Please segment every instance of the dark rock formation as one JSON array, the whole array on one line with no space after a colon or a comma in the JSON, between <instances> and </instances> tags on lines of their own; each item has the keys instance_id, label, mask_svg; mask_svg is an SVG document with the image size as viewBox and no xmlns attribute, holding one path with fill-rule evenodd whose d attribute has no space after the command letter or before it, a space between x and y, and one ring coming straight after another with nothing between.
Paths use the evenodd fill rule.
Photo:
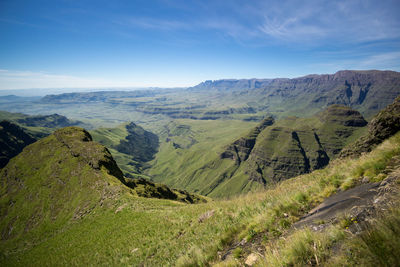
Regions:
<instances>
[{"instance_id":1,"label":"dark rock formation","mask_svg":"<svg viewBox=\"0 0 400 267\"><path fill-rule=\"evenodd\" d=\"M235 160L236 164L240 165L241 162L246 161L252 150L256 142L257 137L259 133L267 127L274 123L274 119L271 117L267 117L247 135L237 140L227 147L227 148L220 156L221 159L228 158Z\"/></svg>"},{"instance_id":2,"label":"dark rock formation","mask_svg":"<svg viewBox=\"0 0 400 267\"><path fill-rule=\"evenodd\" d=\"M395 101L389 105L375 116L371 121L368 126L368 133L352 144L347 147L341 152L340 157L353 156L357 156L364 152L369 152L375 147L386 139L395 134L400 130L400 96L395 99Z\"/></svg>"},{"instance_id":3,"label":"dark rock formation","mask_svg":"<svg viewBox=\"0 0 400 267\"><path fill-rule=\"evenodd\" d=\"M289 118L281 122L285 122L281 127L279 122L274 126L268 127L259 135L253 148L247 159L247 172L250 180L261 182L276 181L286 179L318 169L325 167L330 162L331 158L335 158L345 145L347 139L353 135L354 131L366 125L367 123L360 113L345 106L337 105L333 105L316 115L320 123L314 123L314 125L306 119Z\"/></svg>"},{"instance_id":4,"label":"dark rock formation","mask_svg":"<svg viewBox=\"0 0 400 267\"><path fill-rule=\"evenodd\" d=\"M21 128L17 125L13 123L6 121L1 121L0 124L0 168L4 167L8 162L11 158L17 155L21 152L24 147L36 141L37 140L28 134Z\"/></svg>"}]
</instances>

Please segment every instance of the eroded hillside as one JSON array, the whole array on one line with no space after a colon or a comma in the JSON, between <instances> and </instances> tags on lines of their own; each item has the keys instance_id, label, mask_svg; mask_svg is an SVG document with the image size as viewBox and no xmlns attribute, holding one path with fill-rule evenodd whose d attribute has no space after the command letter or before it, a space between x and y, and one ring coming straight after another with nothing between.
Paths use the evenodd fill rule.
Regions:
<instances>
[{"instance_id":1,"label":"eroded hillside","mask_svg":"<svg viewBox=\"0 0 400 267\"><path fill-rule=\"evenodd\" d=\"M334 159L343 147L361 135L367 123L360 113L345 106L333 105L323 111L310 118L303 118L291 117L275 121L272 117L267 117L251 130L234 141L230 144L218 144L220 149L209 155L208 159L205 163L190 171L190 165L184 164L191 162L190 151L195 151L195 147L173 147L178 152L176 156L168 158L162 158L158 155L152 168L148 172L157 181L164 182L173 187L180 187L214 197L229 196L262 188L267 184L272 183L325 167L331 159ZM175 161L184 162L177 172L170 168L175 165ZM166 147L162 145L160 155ZM225 139L217 136L215 138ZM206 145L207 143L197 145ZM211 130L207 134L211 134Z\"/></svg>"}]
</instances>

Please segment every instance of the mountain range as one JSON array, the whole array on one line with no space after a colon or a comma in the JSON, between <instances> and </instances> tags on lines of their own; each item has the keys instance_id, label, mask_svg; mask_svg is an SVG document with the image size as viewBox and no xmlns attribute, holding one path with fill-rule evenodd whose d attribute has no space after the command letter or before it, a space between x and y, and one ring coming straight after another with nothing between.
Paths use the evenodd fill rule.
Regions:
<instances>
[{"instance_id":1,"label":"mountain range","mask_svg":"<svg viewBox=\"0 0 400 267\"><path fill-rule=\"evenodd\" d=\"M394 265L399 258L391 252L400 249L398 242L398 198L400 171L400 73L391 71L340 71L331 75L312 75L291 79L260 79L207 81L194 87L164 90L160 89L128 92L99 92L52 95L30 101L13 97L0 98L0 120L0 178L0 266L47 265L222 266L266 265L279 266L327 265L344 266L372 264Z\"/></svg>"},{"instance_id":2,"label":"mountain range","mask_svg":"<svg viewBox=\"0 0 400 267\"><path fill-rule=\"evenodd\" d=\"M192 91L206 91L229 92L233 91L238 96L245 94L252 96L257 95L261 98L257 103L264 103L268 106L268 110L272 111L279 108L279 104L283 104L279 109L292 110L313 110L335 104L345 105L360 111L365 117L370 117L391 103L398 94L398 89L400 85L400 73L392 71L352 71L344 70L334 74L316 75L309 75L302 77L290 79L286 78L272 79L225 80L207 81L191 88Z\"/></svg>"},{"instance_id":3,"label":"mountain range","mask_svg":"<svg viewBox=\"0 0 400 267\"><path fill-rule=\"evenodd\" d=\"M329 251L329 246L351 242L358 242L357 235L347 233L349 226L367 223L368 216L360 212L357 218L328 222L312 222L327 228L321 228L331 239L320 239L319 235L309 234L306 240L294 241L297 235L303 235L304 230L291 227L296 222L302 222L302 217L325 198L364 183L378 181L381 185L382 192L392 192L390 188L395 190L400 151L399 127L397 123L399 103L399 98L371 121L367 132L357 141L371 153L359 159L340 161L331 160L329 155L337 155L336 150L322 150L322 146L340 135L350 137L356 132L365 128L365 122L360 113L343 106L335 105L311 118L312 123L307 125L307 119L289 118L280 122L267 117L247 134L228 145L217 160L226 161L233 166L245 164L257 153L253 154L276 127L291 127L290 134L281 140L283 150L289 148L289 156L302 153L298 142L303 137L317 149L310 157L309 164L330 161L325 169L286 180L266 190L229 200L214 200L146 181L125 178L107 148L93 141L88 131L78 127L68 127L56 130L53 134L27 146L1 170L0 225L1 236L0 249L1 253L0 262L5 265L47 264L74 265L92 264L123 265L199 265L244 263L255 257L253 243L260 248L271 243L284 255L286 250L301 241L302 250L312 249L307 242L324 244L317 256L319 262L339 261L345 265L352 260L361 261L366 257L373 262L375 250L354 252L351 258L345 257L341 249ZM396 244L390 231L394 226L366 226L371 231L385 231L392 236L384 241L391 246ZM283 255L280 261L296 264L315 258L313 253L305 258L287 258ZM271 258L267 251L257 249L260 253L253 262ZM324 129L335 129L339 129L331 139L324 139ZM189 127L175 127L175 134L192 132ZM371 201L377 204L390 197L386 193ZM358 146L349 145L346 151L357 151ZM310 125L316 126L312 134L306 131ZM384 222L393 221L385 212ZM330 230L329 225L337 225L337 230ZM388 200L379 205L390 205ZM393 261L392 257L386 256L386 260ZM380 141L369 142L373 138ZM287 241L285 248L281 242ZM287 145L282 141L289 139ZM184 203L200 203L190 205Z\"/></svg>"}]
</instances>

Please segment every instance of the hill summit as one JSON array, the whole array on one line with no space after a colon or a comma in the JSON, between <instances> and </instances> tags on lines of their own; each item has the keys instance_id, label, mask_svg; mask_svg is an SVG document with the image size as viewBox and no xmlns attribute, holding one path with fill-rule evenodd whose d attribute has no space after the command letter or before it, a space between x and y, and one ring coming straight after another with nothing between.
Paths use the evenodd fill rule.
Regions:
<instances>
[{"instance_id":1,"label":"hill summit","mask_svg":"<svg viewBox=\"0 0 400 267\"><path fill-rule=\"evenodd\" d=\"M0 226L3 240L12 239L16 240L26 238L26 235L39 235L48 233L71 220L78 219L91 212L95 207L109 204L110 200L118 198L121 194L129 193L129 188L122 185L124 178L120 170L111 155L105 147L92 141L90 134L82 128L74 127L68 127L56 131L51 135L28 146L17 156L12 159L0 172L1 180L0 216L1 220Z\"/></svg>"},{"instance_id":2,"label":"hill summit","mask_svg":"<svg viewBox=\"0 0 400 267\"><path fill-rule=\"evenodd\" d=\"M12 240L17 241L31 235L41 238L45 235L51 235L53 230L62 228L70 222L84 217L96 208L117 205L121 198L142 196L171 199L191 203L198 201L205 201L205 199L198 196L191 195L184 191L173 190L163 185L141 180L126 179L107 148L92 140L91 135L84 129L77 127L67 127L55 131L53 134L24 148L22 152L11 160L0 172L1 181L0 188L0 229L3 240Z\"/></svg>"}]
</instances>

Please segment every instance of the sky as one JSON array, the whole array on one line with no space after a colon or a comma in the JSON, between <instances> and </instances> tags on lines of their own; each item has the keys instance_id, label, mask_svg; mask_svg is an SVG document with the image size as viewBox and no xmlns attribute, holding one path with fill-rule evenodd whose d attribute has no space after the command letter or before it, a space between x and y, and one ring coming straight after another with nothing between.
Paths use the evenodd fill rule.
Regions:
<instances>
[{"instance_id":1,"label":"sky","mask_svg":"<svg viewBox=\"0 0 400 267\"><path fill-rule=\"evenodd\" d=\"M348 69L364 70L371 69L400 71L400 0L350 0L342 1L328 0L283 0L275 1L263 0L102 0L0 0L0 89L45 88L168 87L193 86L205 80L255 78L297 77L309 74L334 73L339 70Z\"/></svg>"}]
</instances>

